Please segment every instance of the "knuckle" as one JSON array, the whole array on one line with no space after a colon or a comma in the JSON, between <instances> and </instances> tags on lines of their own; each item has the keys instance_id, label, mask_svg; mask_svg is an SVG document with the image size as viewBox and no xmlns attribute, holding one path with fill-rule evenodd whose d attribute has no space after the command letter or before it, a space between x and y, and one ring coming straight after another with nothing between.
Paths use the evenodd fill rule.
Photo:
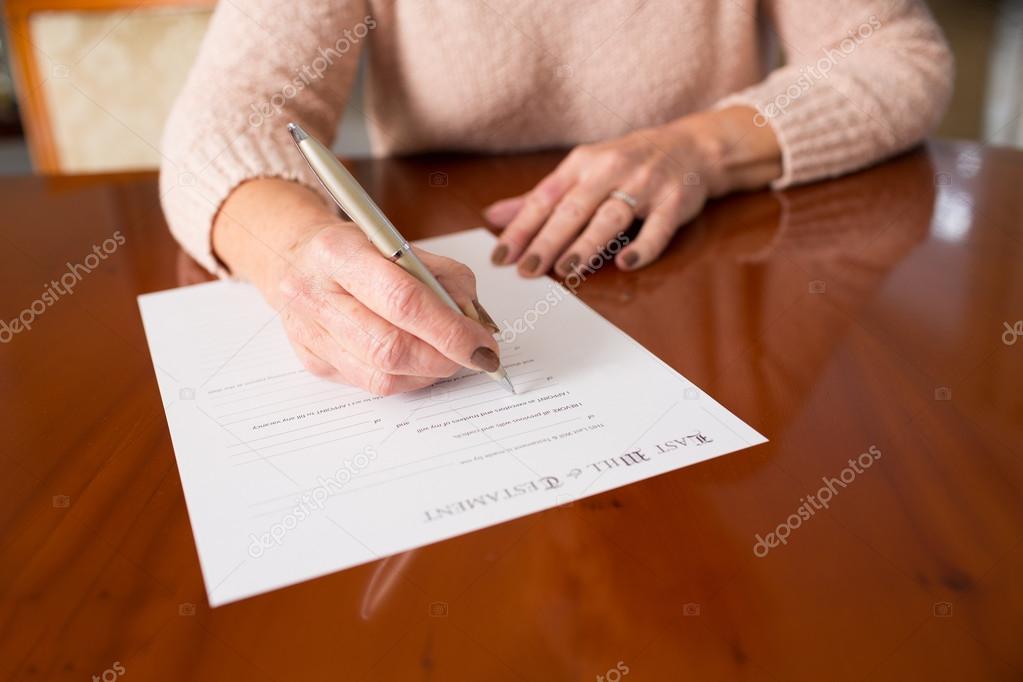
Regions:
<instances>
[{"instance_id":1,"label":"knuckle","mask_svg":"<svg viewBox=\"0 0 1023 682\"><path fill-rule=\"evenodd\" d=\"M652 164L642 164L635 169L633 173L632 180L635 184L641 187L647 187L652 183L659 178L659 172Z\"/></svg>"},{"instance_id":2,"label":"knuckle","mask_svg":"<svg viewBox=\"0 0 1023 682\"><path fill-rule=\"evenodd\" d=\"M368 379L366 388L372 393L379 396L387 396L392 395L397 392L397 377L382 370L373 370Z\"/></svg>"},{"instance_id":3,"label":"knuckle","mask_svg":"<svg viewBox=\"0 0 1023 682\"><path fill-rule=\"evenodd\" d=\"M301 346L295 345L295 350L304 369L309 373L319 378L327 378L333 374L333 368L323 361Z\"/></svg>"},{"instance_id":4,"label":"knuckle","mask_svg":"<svg viewBox=\"0 0 1023 682\"><path fill-rule=\"evenodd\" d=\"M320 330L316 325L303 321L292 328L289 332L289 337L293 344L305 351L301 354L319 360L318 356L314 353L314 349L323 348L324 336Z\"/></svg>"},{"instance_id":5,"label":"knuckle","mask_svg":"<svg viewBox=\"0 0 1023 682\"><path fill-rule=\"evenodd\" d=\"M550 209L551 201L544 191L534 190L527 195L525 203L525 208L534 213L541 213Z\"/></svg>"},{"instance_id":6,"label":"knuckle","mask_svg":"<svg viewBox=\"0 0 1023 682\"><path fill-rule=\"evenodd\" d=\"M291 315L285 320L286 333L290 342L295 348L300 357L305 357L307 354L305 347L311 339L308 326L305 322Z\"/></svg>"},{"instance_id":7,"label":"knuckle","mask_svg":"<svg viewBox=\"0 0 1023 682\"><path fill-rule=\"evenodd\" d=\"M611 173L616 173L622 171L628 166L629 158L627 153L617 148L613 148L605 151L601 156L599 165L602 170Z\"/></svg>"},{"instance_id":8,"label":"knuckle","mask_svg":"<svg viewBox=\"0 0 1023 682\"><path fill-rule=\"evenodd\" d=\"M461 286L475 287L476 279L474 273L469 267L462 263L453 259L448 258L444 258L436 264L439 267L432 268L436 274L445 278L450 281L456 282Z\"/></svg>"},{"instance_id":9,"label":"knuckle","mask_svg":"<svg viewBox=\"0 0 1023 682\"><path fill-rule=\"evenodd\" d=\"M332 371L329 366L311 357L305 357L302 361L303 366L307 372L319 378L325 379L332 375Z\"/></svg>"},{"instance_id":10,"label":"knuckle","mask_svg":"<svg viewBox=\"0 0 1023 682\"><path fill-rule=\"evenodd\" d=\"M327 248L332 244L334 235L333 231L329 229L319 229L312 237L309 242L311 246L318 248Z\"/></svg>"},{"instance_id":11,"label":"knuckle","mask_svg":"<svg viewBox=\"0 0 1023 682\"><path fill-rule=\"evenodd\" d=\"M593 150L590 145L579 145L572 149L566 159L569 161L586 163L592 158Z\"/></svg>"},{"instance_id":12,"label":"knuckle","mask_svg":"<svg viewBox=\"0 0 1023 682\"><path fill-rule=\"evenodd\" d=\"M461 263L455 263L452 270L453 276L467 284L470 288L475 289L477 281L474 272L467 266Z\"/></svg>"},{"instance_id":13,"label":"knuckle","mask_svg":"<svg viewBox=\"0 0 1023 682\"><path fill-rule=\"evenodd\" d=\"M328 260L334 256L336 245L335 234L330 230L323 229L316 233L309 241L309 247L316 258L322 260Z\"/></svg>"},{"instance_id":14,"label":"knuckle","mask_svg":"<svg viewBox=\"0 0 1023 682\"><path fill-rule=\"evenodd\" d=\"M588 259L601 253L604 247L604 245L601 240L596 234L585 234L579 238L576 246L572 247L574 251L580 254L583 259L579 266L581 268L586 268L595 269Z\"/></svg>"},{"instance_id":15,"label":"knuckle","mask_svg":"<svg viewBox=\"0 0 1023 682\"><path fill-rule=\"evenodd\" d=\"M674 208L670 201L670 198L662 194L662 195L651 197L645 206L647 210L643 217L643 222L641 226L644 229L660 220L662 216L670 215L674 212Z\"/></svg>"},{"instance_id":16,"label":"knuckle","mask_svg":"<svg viewBox=\"0 0 1023 682\"><path fill-rule=\"evenodd\" d=\"M574 197L569 196L564 198L557 206L556 213L561 217L574 220L580 219L583 213L583 209L579 200Z\"/></svg>"},{"instance_id":17,"label":"knuckle","mask_svg":"<svg viewBox=\"0 0 1023 682\"><path fill-rule=\"evenodd\" d=\"M607 201L602 204L595 217L595 220L601 223L611 225L626 225L630 223L633 218L633 213L622 201Z\"/></svg>"},{"instance_id":18,"label":"knuckle","mask_svg":"<svg viewBox=\"0 0 1023 682\"><path fill-rule=\"evenodd\" d=\"M304 310L315 319L322 322L331 320L331 314L332 310L323 295L314 288L310 288L297 297L296 302L300 308Z\"/></svg>"},{"instance_id":19,"label":"knuckle","mask_svg":"<svg viewBox=\"0 0 1023 682\"><path fill-rule=\"evenodd\" d=\"M452 320L444 323L438 330L438 348L447 355L457 357L468 356L468 352L463 351L471 346L472 334L468 328L467 318L457 317Z\"/></svg>"},{"instance_id":20,"label":"knuckle","mask_svg":"<svg viewBox=\"0 0 1023 682\"><path fill-rule=\"evenodd\" d=\"M287 274L279 281L277 289L279 294L288 299L296 298L302 290L302 284L299 278L292 274Z\"/></svg>"},{"instance_id":21,"label":"knuckle","mask_svg":"<svg viewBox=\"0 0 1023 682\"><path fill-rule=\"evenodd\" d=\"M353 243L349 242L344 246L337 246L336 250L345 254L344 258L339 258L340 263L337 267L345 267L350 261L356 263L355 267L362 268L366 262L377 263L380 256L379 252L368 240L359 240Z\"/></svg>"},{"instance_id":22,"label":"knuckle","mask_svg":"<svg viewBox=\"0 0 1023 682\"><path fill-rule=\"evenodd\" d=\"M418 317L422 304L419 288L411 277L403 277L392 283L386 295L385 305L389 318L410 320Z\"/></svg>"},{"instance_id":23,"label":"knuckle","mask_svg":"<svg viewBox=\"0 0 1023 682\"><path fill-rule=\"evenodd\" d=\"M529 244L532 237L537 231L534 229L519 228L515 229L509 228L502 234L501 241L517 249L523 249Z\"/></svg>"},{"instance_id":24,"label":"knuckle","mask_svg":"<svg viewBox=\"0 0 1023 682\"><path fill-rule=\"evenodd\" d=\"M664 193L660 198L659 203L665 212L672 214L676 214L684 207L687 200L686 193L676 188L672 188Z\"/></svg>"},{"instance_id":25,"label":"knuckle","mask_svg":"<svg viewBox=\"0 0 1023 682\"><path fill-rule=\"evenodd\" d=\"M372 364L388 372L394 372L403 368L407 361L409 353L408 337L397 328L390 328L378 341L372 350L370 359Z\"/></svg>"},{"instance_id":26,"label":"knuckle","mask_svg":"<svg viewBox=\"0 0 1023 682\"><path fill-rule=\"evenodd\" d=\"M677 227L674 223L662 222L641 229L640 235L645 237L645 242L650 246L652 251L659 252L664 249L676 231Z\"/></svg>"},{"instance_id":27,"label":"knuckle","mask_svg":"<svg viewBox=\"0 0 1023 682\"><path fill-rule=\"evenodd\" d=\"M560 240L556 240L551 236L550 232L545 230L540 232L532 241L530 245L531 247L530 251L542 254L546 254L554 251L557 245L560 244Z\"/></svg>"}]
</instances>

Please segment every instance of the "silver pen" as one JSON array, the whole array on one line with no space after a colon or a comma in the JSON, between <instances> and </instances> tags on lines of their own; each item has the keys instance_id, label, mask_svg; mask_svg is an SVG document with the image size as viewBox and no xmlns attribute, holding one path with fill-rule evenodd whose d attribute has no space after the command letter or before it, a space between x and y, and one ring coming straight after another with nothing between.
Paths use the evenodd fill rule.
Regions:
<instances>
[{"instance_id":1,"label":"silver pen","mask_svg":"<svg viewBox=\"0 0 1023 682\"><path fill-rule=\"evenodd\" d=\"M288 123L288 129L300 151L324 188L339 206L359 227L382 255L425 284L451 308L459 314L466 315L432 273L416 255L407 241L398 231L357 181L337 159L332 152L294 123ZM495 372L485 372L512 393L516 393L505 369L500 364Z\"/></svg>"}]
</instances>

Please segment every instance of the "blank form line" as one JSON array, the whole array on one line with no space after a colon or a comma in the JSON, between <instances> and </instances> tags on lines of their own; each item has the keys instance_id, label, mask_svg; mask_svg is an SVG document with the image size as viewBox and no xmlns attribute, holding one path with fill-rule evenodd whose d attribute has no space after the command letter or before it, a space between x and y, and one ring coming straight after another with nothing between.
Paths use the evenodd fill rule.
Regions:
<instances>
[{"instance_id":1,"label":"blank form line","mask_svg":"<svg viewBox=\"0 0 1023 682\"><path fill-rule=\"evenodd\" d=\"M227 447L236 447L246 445L253 442L277 437L291 433L335 422L360 416L365 416L373 411L366 411L355 414L315 423L281 432L247 440L240 443L231 444Z\"/></svg>"},{"instance_id":2,"label":"blank form line","mask_svg":"<svg viewBox=\"0 0 1023 682\"><path fill-rule=\"evenodd\" d=\"M493 441L486 441L465 446L422 458L380 469L358 473L358 479L377 475L404 468L469 450L489 445L494 445ZM511 434L499 436L502 441L515 438L538 431L559 426L583 419L583 417L577 417ZM287 498L299 497L316 489L316 487L311 487L299 492L267 498L249 505L250 507L256 507ZM418 471L411 474L425 473L442 467L436 467ZM452 462L441 466L449 466L458 462ZM507 447L501 450L506 451Z\"/></svg>"},{"instance_id":3,"label":"blank form line","mask_svg":"<svg viewBox=\"0 0 1023 682\"><path fill-rule=\"evenodd\" d=\"M378 470L367 472L367 476L382 473L453 454L466 450L487 445L493 445L493 441L487 441L447 451L437 454ZM570 419L530 429L512 434L508 434L500 436L501 440L511 439L537 431L539 431L572 422L584 418L582 417L576 417Z\"/></svg>"},{"instance_id":4,"label":"blank form line","mask_svg":"<svg viewBox=\"0 0 1023 682\"><path fill-rule=\"evenodd\" d=\"M249 412L253 410L264 409L271 406L279 406L296 400L300 400L337 391L342 387L335 385L325 389L313 392L309 392L302 395L285 398L272 402L262 402L249 408L245 408L231 412L218 415L219 418L223 418L230 417ZM340 397L345 394L338 394L334 397Z\"/></svg>"},{"instance_id":5,"label":"blank form line","mask_svg":"<svg viewBox=\"0 0 1023 682\"><path fill-rule=\"evenodd\" d=\"M416 418L418 419L416 420L429 419L458 410L471 408L480 405L500 400L510 399L513 397L509 395L500 395L502 396L471 404L454 407L435 413Z\"/></svg>"},{"instance_id":6,"label":"blank form line","mask_svg":"<svg viewBox=\"0 0 1023 682\"><path fill-rule=\"evenodd\" d=\"M248 460L236 463L232 466L239 466L247 464L256 463L269 459L275 458L316 447L346 440L370 434L375 432L384 430L382 426L378 428L339 438L312 444L284 452L265 455L260 459L256 459Z\"/></svg>"},{"instance_id":7,"label":"blank form line","mask_svg":"<svg viewBox=\"0 0 1023 682\"><path fill-rule=\"evenodd\" d=\"M351 488L345 489L340 492L329 495L327 500L337 497L342 497L349 493L357 492L394 481L452 466L456 466L457 462L448 462L431 468L388 479L386 480L356 488ZM286 510L291 509L294 505L289 505L283 508L270 510L251 515L250 518L259 518L273 514L279 514ZM288 496L298 499L305 493Z\"/></svg>"},{"instance_id":8,"label":"blank form line","mask_svg":"<svg viewBox=\"0 0 1023 682\"><path fill-rule=\"evenodd\" d=\"M451 395L455 397L446 398L442 400L438 400L438 403L453 403L465 399L487 394L499 389L504 390L502 387L491 383L489 377L487 382L482 383L460 389L455 389L446 393L446 395ZM465 395L453 395L465 390L467 390L488 384L492 384L487 390ZM513 376L509 373L510 379L517 379L524 375L543 371L539 369ZM418 417L419 420L427 417Z\"/></svg>"},{"instance_id":9,"label":"blank form line","mask_svg":"<svg viewBox=\"0 0 1023 682\"><path fill-rule=\"evenodd\" d=\"M280 413L282 417L289 411L304 407L309 405L345 397L353 394L344 394L342 395L322 398L297 405L285 408L283 412L276 410L247 417L234 421L224 423L229 425L241 423L268 416ZM294 415L286 415L289 416L296 416Z\"/></svg>"},{"instance_id":10,"label":"blank form line","mask_svg":"<svg viewBox=\"0 0 1023 682\"><path fill-rule=\"evenodd\" d=\"M468 399L491 393L498 391L507 392L503 387L494 385L486 390L470 394L438 401L437 402L441 404L458 402L459 400ZM432 405L422 405L420 408L430 407ZM427 417L417 417L417 419L423 419Z\"/></svg>"},{"instance_id":11,"label":"blank form line","mask_svg":"<svg viewBox=\"0 0 1023 682\"><path fill-rule=\"evenodd\" d=\"M257 393L246 396L225 396L234 398L231 400L227 400L216 403L217 407L258 397L282 391L311 386L319 384L321 380L317 379L313 381L283 386L260 393Z\"/></svg>"},{"instance_id":12,"label":"blank form line","mask_svg":"<svg viewBox=\"0 0 1023 682\"><path fill-rule=\"evenodd\" d=\"M453 382L459 384L457 388L441 391L436 386L423 388L411 392L405 395L413 395L426 392L426 395L414 398L407 398L401 401L404 404L409 404L426 400L434 399L439 395L452 395L467 390L485 385L492 381L483 372L475 375L468 375ZM525 375L543 371L542 368L516 374L510 371L508 373L510 379L516 379ZM451 398L452 401L458 398ZM480 381L472 381L478 379Z\"/></svg>"},{"instance_id":13,"label":"blank form line","mask_svg":"<svg viewBox=\"0 0 1023 682\"><path fill-rule=\"evenodd\" d=\"M232 457L242 456L250 452L256 452L307 439L352 428L363 425L372 423L372 419L320 432L303 436L287 441L265 445L257 448L250 448L246 451L232 454Z\"/></svg>"},{"instance_id":14,"label":"blank form line","mask_svg":"<svg viewBox=\"0 0 1023 682\"><path fill-rule=\"evenodd\" d=\"M437 466L412 472L401 476L391 477L384 480L362 486L344 489L330 496L331 498L344 496L378 486L387 484L393 481L400 480L459 464L458 462L448 462ZM532 432L555 426L582 418L580 417L549 425L512 435L501 437L502 441L508 438L512 438ZM459 449L461 450L490 445L496 445L500 448L500 452L506 452L511 454L511 450L500 443L490 441ZM459 451L455 450L416 461L424 461ZM364 474L359 476L367 476L378 472L368 472Z\"/></svg>"},{"instance_id":15,"label":"blank form line","mask_svg":"<svg viewBox=\"0 0 1023 682\"><path fill-rule=\"evenodd\" d=\"M263 388L270 382L291 378L303 374L307 374L306 370L301 369L261 378L248 382L244 385L240 386L236 385L216 387L206 391L207 395L226 395L228 391L248 391Z\"/></svg>"},{"instance_id":16,"label":"blank form line","mask_svg":"<svg viewBox=\"0 0 1023 682\"><path fill-rule=\"evenodd\" d=\"M418 420L430 419L448 413L470 408L498 400L511 399L518 397L519 396L503 395L495 398L467 405L462 405L456 406L428 415L421 416L416 418ZM557 382L546 384L546 387L558 386Z\"/></svg>"}]
</instances>

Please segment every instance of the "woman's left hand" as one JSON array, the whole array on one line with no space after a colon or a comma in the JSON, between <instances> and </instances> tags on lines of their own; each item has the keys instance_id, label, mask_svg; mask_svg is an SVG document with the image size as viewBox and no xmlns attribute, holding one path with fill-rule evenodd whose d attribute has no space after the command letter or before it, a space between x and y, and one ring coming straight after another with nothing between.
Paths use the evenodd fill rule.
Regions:
<instances>
[{"instance_id":1,"label":"woman's left hand","mask_svg":"<svg viewBox=\"0 0 1023 682\"><path fill-rule=\"evenodd\" d=\"M624 271L643 267L660 256L679 227L699 213L709 195L713 195L715 182L708 141L677 122L663 127L640 130L610 141L578 146L531 191L523 195L498 201L484 212L490 222L504 228L491 258L495 264L518 263L518 272L524 276L540 276L554 266L562 276L587 265L592 257L603 252L617 253L615 263ZM644 221L638 235L630 244L608 250L637 218Z\"/></svg>"}]
</instances>

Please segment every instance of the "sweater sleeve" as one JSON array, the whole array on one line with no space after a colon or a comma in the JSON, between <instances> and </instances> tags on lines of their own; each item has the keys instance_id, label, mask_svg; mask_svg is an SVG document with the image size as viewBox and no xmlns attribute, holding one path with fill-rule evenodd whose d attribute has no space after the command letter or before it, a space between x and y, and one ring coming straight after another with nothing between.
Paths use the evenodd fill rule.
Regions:
<instances>
[{"instance_id":1,"label":"sweater sleeve","mask_svg":"<svg viewBox=\"0 0 1023 682\"><path fill-rule=\"evenodd\" d=\"M923 3L918 0L893 0L850 3L839 0L770 0L766 7L785 54L786 64L770 73L764 81L724 98L715 108L741 104L756 109L755 125L771 125L781 145L783 173L772 185L779 188L838 175L855 170L915 145L935 128L943 114L952 90L954 60L943 35Z\"/></svg>"},{"instance_id":2,"label":"sweater sleeve","mask_svg":"<svg viewBox=\"0 0 1023 682\"><path fill-rule=\"evenodd\" d=\"M249 179L271 177L295 180L322 193L321 188L295 147L285 126L292 120L326 143L331 143L354 79L362 43L376 23L368 14L364 0L306 0L286 2L275 0L233 0L218 3L196 60L171 111L163 133L160 178L161 200L170 229L183 248L208 270L222 277L228 274L212 251L210 235L214 218L232 189Z\"/></svg>"}]
</instances>

